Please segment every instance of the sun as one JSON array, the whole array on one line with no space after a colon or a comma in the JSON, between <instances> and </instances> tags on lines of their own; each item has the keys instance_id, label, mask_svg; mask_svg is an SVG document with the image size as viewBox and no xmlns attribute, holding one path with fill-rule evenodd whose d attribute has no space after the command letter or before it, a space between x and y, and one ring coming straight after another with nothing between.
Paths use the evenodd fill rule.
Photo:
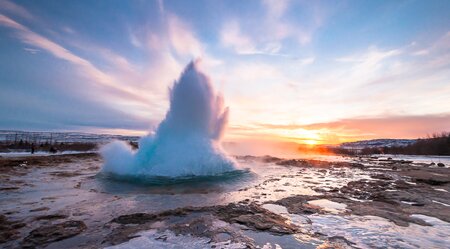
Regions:
<instances>
[{"instance_id":1,"label":"sun","mask_svg":"<svg viewBox=\"0 0 450 249\"><path fill-rule=\"evenodd\" d=\"M323 138L320 132L321 131L302 129L292 129L288 130L270 130L267 132L271 132L276 133L282 138L302 144L310 145L312 146L317 145L323 142Z\"/></svg>"},{"instance_id":2,"label":"sun","mask_svg":"<svg viewBox=\"0 0 450 249\"><path fill-rule=\"evenodd\" d=\"M318 143L318 141L316 140L304 140L303 142L308 145L312 145L311 146L319 144Z\"/></svg>"}]
</instances>

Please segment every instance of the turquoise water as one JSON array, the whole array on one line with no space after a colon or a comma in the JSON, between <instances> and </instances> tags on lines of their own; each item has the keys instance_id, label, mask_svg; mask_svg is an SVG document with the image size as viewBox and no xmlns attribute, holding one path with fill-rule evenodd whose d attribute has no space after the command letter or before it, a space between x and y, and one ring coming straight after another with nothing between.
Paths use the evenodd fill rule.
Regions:
<instances>
[{"instance_id":1,"label":"turquoise water","mask_svg":"<svg viewBox=\"0 0 450 249\"><path fill-rule=\"evenodd\" d=\"M195 176L173 177L151 176L124 176L107 173L99 173L95 176L95 180L93 183L100 191L112 194L152 194L165 194L169 195L178 194L197 194L201 193L206 194L212 192L224 192L236 190L241 187L249 184L257 178L257 175L249 169L243 170L236 170L215 175L209 176Z\"/></svg>"}]
</instances>

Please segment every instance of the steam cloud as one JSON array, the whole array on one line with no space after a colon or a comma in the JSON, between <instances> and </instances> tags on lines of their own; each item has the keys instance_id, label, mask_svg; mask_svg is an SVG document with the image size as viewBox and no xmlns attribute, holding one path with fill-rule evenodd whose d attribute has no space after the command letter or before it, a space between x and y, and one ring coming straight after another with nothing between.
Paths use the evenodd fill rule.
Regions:
<instances>
[{"instance_id":1,"label":"steam cloud","mask_svg":"<svg viewBox=\"0 0 450 249\"><path fill-rule=\"evenodd\" d=\"M173 87L170 91L170 108L166 116L157 129L155 135L148 135L140 139L138 151L133 151L129 145L124 142L116 141L105 146L101 151L105 161L102 172L125 176L163 176L170 177L215 175L237 169L234 161L227 156L220 146L220 141L228 120L228 108L224 108L223 98L215 93L208 77L198 70L198 62L191 62L185 69L179 80L175 82Z\"/></svg>"}]
</instances>

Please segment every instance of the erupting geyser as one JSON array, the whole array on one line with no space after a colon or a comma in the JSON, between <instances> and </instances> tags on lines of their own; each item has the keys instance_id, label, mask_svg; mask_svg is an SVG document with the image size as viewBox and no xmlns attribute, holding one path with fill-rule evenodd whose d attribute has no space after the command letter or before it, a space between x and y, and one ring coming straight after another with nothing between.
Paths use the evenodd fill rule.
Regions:
<instances>
[{"instance_id":1,"label":"erupting geyser","mask_svg":"<svg viewBox=\"0 0 450 249\"><path fill-rule=\"evenodd\" d=\"M220 145L220 140L227 123L228 115L228 108L223 108L223 100L221 96L215 94L209 79L206 75L199 71L197 62L191 62L185 69L179 80L175 82L173 87L170 91L170 108L165 117L157 129L155 135L148 135L140 139L138 151L134 151L126 143L118 141L106 145L101 151L105 161L102 171L122 176L160 176L171 177L194 176L216 175L236 169L234 161L225 154Z\"/></svg>"}]
</instances>

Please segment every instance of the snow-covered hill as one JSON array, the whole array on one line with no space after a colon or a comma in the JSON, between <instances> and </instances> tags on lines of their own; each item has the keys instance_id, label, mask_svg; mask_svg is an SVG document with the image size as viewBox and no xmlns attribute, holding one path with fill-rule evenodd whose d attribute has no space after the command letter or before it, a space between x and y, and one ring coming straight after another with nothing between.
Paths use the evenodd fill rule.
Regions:
<instances>
[{"instance_id":1,"label":"snow-covered hill","mask_svg":"<svg viewBox=\"0 0 450 249\"><path fill-rule=\"evenodd\" d=\"M392 147L402 147L407 146L417 141L416 139L375 139L373 140L365 140L353 142L342 143L339 147L346 149L356 149L371 148Z\"/></svg>"}]
</instances>

